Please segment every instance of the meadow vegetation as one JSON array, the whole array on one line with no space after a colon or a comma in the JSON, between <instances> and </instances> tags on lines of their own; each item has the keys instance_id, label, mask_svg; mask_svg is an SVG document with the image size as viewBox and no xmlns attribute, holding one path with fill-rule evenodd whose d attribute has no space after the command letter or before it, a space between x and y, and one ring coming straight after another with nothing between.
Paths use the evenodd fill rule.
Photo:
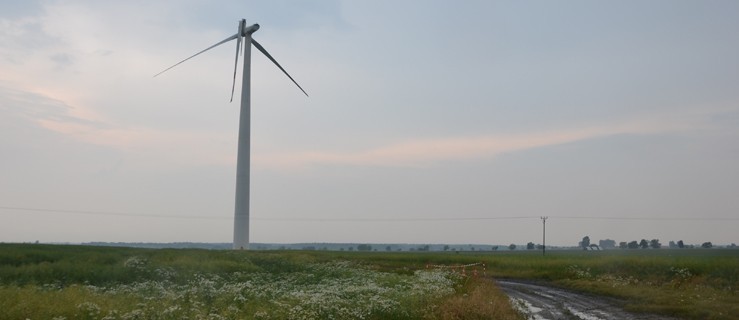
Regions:
<instances>
[{"instance_id":1,"label":"meadow vegetation","mask_svg":"<svg viewBox=\"0 0 739 320\"><path fill-rule=\"evenodd\" d=\"M541 282L570 289L618 298L629 311L665 314L686 319L739 319L737 284L739 278L739 250L700 249L674 250L553 251L542 257L540 252L473 252L467 253L431 252L241 251L227 251L184 249L142 249L107 247L0 244L0 312L5 319L361 319L522 319L490 278L510 278ZM474 267L480 273L474 277L471 269L464 275L443 266L485 263L486 268Z\"/></svg>"},{"instance_id":2,"label":"meadow vegetation","mask_svg":"<svg viewBox=\"0 0 739 320\"><path fill-rule=\"evenodd\" d=\"M99 247L0 244L0 318L5 319L463 319L521 319L507 300L488 279L463 275L442 269L428 269L413 256L403 264L397 257L389 257L390 263L372 263L371 254L338 254L326 252L278 251L216 251L189 249L169 250Z\"/></svg>"}]
</instances>

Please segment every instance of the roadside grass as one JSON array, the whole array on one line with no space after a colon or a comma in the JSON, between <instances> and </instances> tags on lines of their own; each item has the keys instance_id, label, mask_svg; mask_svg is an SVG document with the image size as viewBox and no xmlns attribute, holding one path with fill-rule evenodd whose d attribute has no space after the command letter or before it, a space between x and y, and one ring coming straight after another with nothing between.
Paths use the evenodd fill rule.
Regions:
<instances>
[{"instance_id":1,"label":"roadside grass","mask_svg":"<svg viewBox=\"0 0 739 320\"><path fill-rule=\"evenodd\" d=\"M520 314L511 312L511 302L499 288L491 281L478 281L467 283L465 290L465 294L453 296L445 301L440 307L438 312L441 319L488 319L511 320L526 319Z\"/></svg>"},{"instance_id":2,"label":"roadside grass","mask_svg":"<svg viewBox=\"0 0 739 320\"><path fill-rule=\"evenodd\" d=\"M489 261L489 273L495 277L524 279L545 281L551 284L580 291L619 298L625 302L624 308L631 311L663 314L688 319L739 319L739 299L737 288L739 281L739 250L724 249L640 250L583 251L555 251L542 258L541 253L531 252L494 256Z\"/></svg>"}]
</instances>

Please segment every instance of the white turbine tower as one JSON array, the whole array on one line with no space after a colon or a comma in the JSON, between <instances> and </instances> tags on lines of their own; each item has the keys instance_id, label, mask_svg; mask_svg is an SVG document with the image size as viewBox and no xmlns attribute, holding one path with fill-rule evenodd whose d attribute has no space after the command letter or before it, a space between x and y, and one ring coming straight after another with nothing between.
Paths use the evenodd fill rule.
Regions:
<instances>
[{"instance_id":1,"label":"white turbine tower","mask_svg":"<svg viewBox=\"0 0 739 320\"><path fill-rule=\"evenodd\" d=\"M243 68L242 85L237 158L237 171L235 195L234 233L233 249L248 249L249 241L249 204L250 182L250 71L251 49L251 43L269 59L307 96L306 92L264 48L252 38L252 34L259 29L258 23L246 27L246 22L243 18L239 23L237 33L183 60L155 75L155 77L196 56L215 47L235 39L237 43L236 55L231 96L232 102L235 87L238 59L243 40L243 53L244 57Z\"/></svg>"}]
</instances>

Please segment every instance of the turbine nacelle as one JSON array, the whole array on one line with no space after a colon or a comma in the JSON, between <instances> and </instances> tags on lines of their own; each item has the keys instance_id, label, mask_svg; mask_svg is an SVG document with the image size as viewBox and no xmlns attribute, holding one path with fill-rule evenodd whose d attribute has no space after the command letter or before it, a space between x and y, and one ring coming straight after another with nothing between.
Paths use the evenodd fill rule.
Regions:
<instances>
[{"instance_id":1,"label":"turbine nacelle","mask_svg":"<svg viewBox=\"0 0 739 320\"><path fill-rule=\"evenodd\" d=\"M240 35L243 37L247 35L251 34L255 32L260 28L259 24L254 24L250 26L246 27L246 22L243 18L240 22L239 31L240 29Z\"/></svg>"}]
</instances>

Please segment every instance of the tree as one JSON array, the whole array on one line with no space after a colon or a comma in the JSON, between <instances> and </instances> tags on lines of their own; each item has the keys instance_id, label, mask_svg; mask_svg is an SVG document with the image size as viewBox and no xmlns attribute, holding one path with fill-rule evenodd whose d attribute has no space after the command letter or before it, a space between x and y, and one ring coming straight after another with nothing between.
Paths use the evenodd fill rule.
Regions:
<instances>
[{"instance_id":1,"label":"tree","mask_svg":"<svg viewBox=\"0 0 739 320\"><path fill-rule=\"evenodd\" d=\"M713 246L711 242L705 242L700 246L703 248L712 248L712 246Z\"/></svg>"},{"instance_id":2,"label":"tree","mask_svg":"<svg viewBox=\"0 0 739 320\"><path fill-rule=\"evenodd\" d=\"M590 244L590 240L589 236L584 236L580 244L583 249L583 250L587 250Z\"/></svg>"},{"instance_id":3,"label":"tree","mask_svg":"<svg viewBox=\"0 0 739 320\"><path fill-rule=\"evenodd\" d=\"M650 247L654 249L659 249L661 248L661 244L658 239L652 239L650 242Z\"/></svg>"},{"instance_id":4,"label":"tree","mask_svg":"<svg viewBox=\"0 0 739 320\"><path fill-rule=\"evenodd\" d=\"M510 244L509 246L509 250L515 250L517 246L514 244Z\"/></svg>"},{"instance_id":5,"label":"tree","mask_svg":"<svg viewBox=\"0 0 739 320\"><path fill-rule=\"evenodd\" d=\"M682 240L679 240L677 243L678 248L682 248L680 249L684 248L684 244Z\"/></svg>"},{"instance_id":6,"label":"tree","mask_svg":"<svg viewBox=\"0 0 739 320\"><path fill-rule=\"evenodd\" d=\"M623 241L619 243L619 247L620 249L624 249L628 248L628 246L627 242Z\"/></svg>"},{"instance_id":7,"label":"tree","mask_svg":"<svg viewBox=\"0 0 739 320\"><path fill-rule=\"evenodd\" d=\"M527 250L533 250L535 248L535 244L533 242L529 242L528 244L527 242Z\"/></svg>"},{"instance_id":8,"label":"tree","mask_svg":"<svg viewBox=\"0 0 739 320\"><path fill-rule=\"evenodd\" d=\"M391 251L392 249L390 245L386 246L386 251Z\"/></svg>"},{"instance_id":9,"label":"tree","mask_svg":"<svg viewBox=\"0 0 739 320\"><path fill-rule=\"evenodd\" d=\"M637 249L639 247L639 243L636 241L632 241L630 242L629 242L627 246L628 246L629 249Z\"/></svg>"},{"instance_id":10,"label":"tree","mask_svg":"<svg viewBox=\"0 0 739 320\"><path fill-rule=\"evenodd\" d=\"M670 249L671 248L672 249L677 248L677 244L673 241L671 240L668 245Z\"/></svg>"},{"instance_id":11,"label":"tree","mask_svg":"<svg viewBox=\"0 0 739 320\"><path fill-rule=\"evenodd\" d=\"M445 245L443 249L444 251L448 251L450 247L448 246L450 245Z\"/></svg>"},{"instance_id":12,"label":"tree","mask_svg":"<svg viewBox=\"0 0 739 320\"><path fill-rule=\"evenodd\" d=\"M360 244L357 246L357 250L360 251L371 251L372 249L371 245L367 244Z\"/></svg>"},{"instance_id":13,"label":"tree","mask_svg":"<svg viewBox=\"0 0 739 320\"><path fill-rule=\"evenodd\" d=\"M649 242L647 240L643 239L639 242L639 247L643 249L645 249L649 247Z\"/></svg>"}]
</instances>

